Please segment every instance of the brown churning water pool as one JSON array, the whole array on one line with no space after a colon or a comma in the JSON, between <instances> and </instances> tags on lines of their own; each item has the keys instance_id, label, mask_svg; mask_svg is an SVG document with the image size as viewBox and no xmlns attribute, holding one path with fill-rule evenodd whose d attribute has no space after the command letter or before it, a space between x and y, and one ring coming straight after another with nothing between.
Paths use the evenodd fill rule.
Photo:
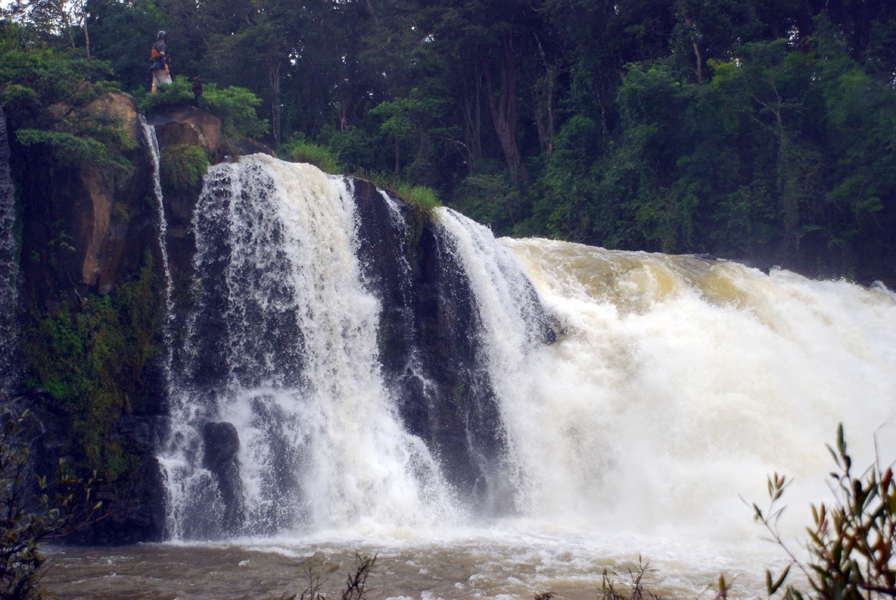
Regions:
<instances>
[{"instance_id":1,"label":"brown churning water pool","mask_svg":"<svg viewBox=\"0 0 896 600\"><path fill-rule=\"evenodd\" d=\"M652 560L645 581L649 590L668 598L711 598L715 595L709 588L721 573L735 580L734 596L743 598L762 597L764 566L781 562L775 552L738 549L697 542L690 546L658 538L648 539L642 536L594 536L557 532L528 534L498 528L461 535L434 536L430 539L391 540L378 545L362 539L341 543L277 539L225 544L148 544L117 548L56 548L49 551L54 563L43 581L45 588L63 600L113 598L187 600L210 599L274 599L304 591L309 565L327 579L321 590L328 598L340 597L347 572L355 567L355 551L379 555L368 583L369 599L424 600L472 598L531 599L536 592L552 591L557 599L596 599L604 569L617 573L616 581L627 582L629 569L637 567L639 546L648 547L643 560Z\"/></svg>"}]
</instances>

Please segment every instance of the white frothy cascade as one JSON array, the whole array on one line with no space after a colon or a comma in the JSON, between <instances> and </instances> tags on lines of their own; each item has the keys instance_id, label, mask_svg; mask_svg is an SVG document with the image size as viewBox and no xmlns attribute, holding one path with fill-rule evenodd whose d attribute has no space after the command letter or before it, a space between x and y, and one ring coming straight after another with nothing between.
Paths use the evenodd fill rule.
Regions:
<instances>
[{"instance_id":1,"label":"white frothy cascade","mask_svg":"<svg viewBox=\"0 0 896 600\"><path fill-rule=\"evenodd\" d=\"M239 460L247 533L352 527L363 523L420 526L450 517L450 499L433 460L422 441L405 433L382 380L376 352L379 302L363 285L356 253L356 227L351 189L345 179L328 176L310 165L285 163L259 155L211 168L197 210L195 267L198 274L227 259L220 275L227 298L223 331L226 381L211 405L197 402L188 379L202 376L195 372L202 335L196 317L189 327L182 387L175 389L172 410L175 430L163 461L169 482L173 536L183 535L194 503L205 501L200 490L209 485L209 472L196 466L196 428L205 419L233 422L241 440ZM230 249L226 259L214 249L213 230Z\"/></svg>"},{"instance_id":2,"label":"white frothy cascade","mask_svg":"<svg viewBox=\"0 0 896 600\"><path fill-rule=\"evenodd\" d=\"M766 475L779 471L797 478L787 497L798 515L791 530L798 533L808 521L807 501L828 499L824 481L832 464L824 447L842 421L858 466L874 460L876 438L881 461L896 459L896 299L883 285L868 289L843 281L816 282L779 269L767 274L738 264L692 257L613 251L556 241L495 239L488 229L448 209L437 209L434 224L446 241L442 249L464 273L475 301L478 341L498 407L508 489L517 512L507 530L634 532L636 540L698 538L738 543L758 535L742 499L764 500ZM244 521L223 535L266 535L333 531L356 540L366 532L427 531L446 525L462 538L464 515L425 442L406 432L378 364L377 335L381 305L365 284L358 258L358 223L349 182L310 167L258 156L211 168L195 213L197 305L174 361L171 436L162 457L169 488L170 533L177 539L208 536L221 509L211 472L202 463L201 425L212 420L233 423L240 437L239 474ZM545 345L538 334L548 320L558 338ZM386 197L392 219L402 220L401 211ZM669 545L668 560L676 560L682 547Z\"/></svg>"},{"instance_id":3,"label":"white frothy cascade","mask_svg":"<svg viewBox=\"0 0 896 600\"><path fill-rule=\"evenodd\" d=\"M513 465L517 469L522 513L558 524L590 523L606 531L631 531L676 536L685 533L731 539L755 538L757 531L741 498L764 502L766 476L777 471L797 478L787 498L801 517L789 530L798 534L808 522L808 501L830 499L824 482L833 464L823 444L834 441L837 424L843 422L857 465L870 465L876 456L885 465L896 458L896 302L881 284L868 289L843 281L812 281L786 271L762 272L733 263L689 257L615 251L556 241L502 239L489 246L458 243L484 318L489 354ZM518 306L526 290L494 268L508 249L513 252L559 332L557 343L524 351L528 325ZM444 211L442 221L459 236L486 239L480 226Z\"/></svg>"}]
</instances>

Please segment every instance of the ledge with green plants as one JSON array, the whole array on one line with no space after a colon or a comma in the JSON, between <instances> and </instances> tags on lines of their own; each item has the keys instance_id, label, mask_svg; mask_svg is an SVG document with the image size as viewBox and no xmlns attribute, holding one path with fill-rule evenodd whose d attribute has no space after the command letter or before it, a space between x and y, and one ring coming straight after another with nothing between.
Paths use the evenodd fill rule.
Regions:
<instances>
[{"instance_id":1,"label":"ledge with green plants","mask_svg":"<svg viewBox=\"0 0 896 600\"><path fill-rule=\"evenodd\" d=\"M148 116L190 107L194 107L217 117L221 120L222 131L227 139L236 140L245 137L258 138L267 134L269 130L268 121L257 117L256 108L261 102L260 98L247 89L237 86L218 88L216 83L205 83L198 87L183 77L175 77L172 84L160 86L158 92L152 93L141 90L134 93L142 112Z\"/></svg>"}]
</instances>

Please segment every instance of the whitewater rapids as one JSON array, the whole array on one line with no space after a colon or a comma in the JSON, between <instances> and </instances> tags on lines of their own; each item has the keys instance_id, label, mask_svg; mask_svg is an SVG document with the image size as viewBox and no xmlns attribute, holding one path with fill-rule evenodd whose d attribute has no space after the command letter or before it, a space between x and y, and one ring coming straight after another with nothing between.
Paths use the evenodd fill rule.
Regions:
<instances>
[{"instance_id":1,"label":"whitewater rapids","mask_svg":"<svg viewBox=\"0 0 896 600\"><path fill-rule=\"evenodd\" d=\"M753 530L740 497L764 501L766 476L776 471L796 478L786 499L802 510L809 499L827 499L825 479L833 464L824 444L834 442L837 424L842 422L857 465L870 465L875 458L875 439L883 465L896 459L896 304L886 288L867 289L844 281L813 281L780 269L767 274L739 264L691 257L613 251L556 241L503 239L502 243L516 254L562 333L559 343L533 353L524 369L530 393L504 398L504 413L527 484L530 509L534 514L587 515L608 528L673 533L684 528L711 536L738 536Z\"/></svg>"},{"instance_id":2,"label":"whitewater rapids","mask_svg":"<svg viewBox=\"0 0 896 600\"><path fill-rule=\"evenodd\" d=\"M365 285L358 260L357 222L350 181L263 156L212 168L197 210L195 267L208 295L190 326L173 396L175 431L161 459L169 485L172 542L158 552L201 563L224 553L238 565L258 565L257 570L190 571L210 588L228 581L238 587L288 579L276 565L314 555L343 564L353 549L381 553L383 598L524 598L551 588L566 598L591 597L605 566L623 572L642 555L658 571L654 580L661 594L693 598L721 573L736 577L737 596L764 596L764 566L782 563L783 553L762 541L748 502L766 502L766 476L776 472L795 478L784 499L791 507L781 529L794 551L809 519L809 503L831 499L825 481L833 465L826 448L843 422L855 465L888 464L896 457L896 296L880 284L869 289L844 281L813 281L780 269L766 273L735 263L694 257L615 251L544 239L495 239L487 228L445 207L432 215L451 259L464 273L477 307L478 341L497 404L513 516L472 515L439 473L439 453L406 431L377 361L378 300ZM225 542L195 544L198 515L220 515L209 474L200 461L199 428L213 418L233 423L242 441L239 461L247 523ZM205 336L198 325L216 298L227 296L225 381L199 404ZM108 560L147 567L132 577L152 578L152 552L122 550ZM546 345L533 336L534 321L547 318L557 341ZM59 561L57 573L81 573L76 551Z\"/></svg>"}]
</instances>

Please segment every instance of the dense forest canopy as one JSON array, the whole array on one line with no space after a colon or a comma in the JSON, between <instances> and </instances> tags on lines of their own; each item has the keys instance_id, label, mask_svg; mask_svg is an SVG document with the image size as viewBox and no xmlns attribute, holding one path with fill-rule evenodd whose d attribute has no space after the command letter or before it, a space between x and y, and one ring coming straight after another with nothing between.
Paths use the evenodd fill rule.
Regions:
<instances>
[{"instance_id":1,"label":"dense forest canopy","mask_svg":"<svg viewBox=\"0 0 896 600\"><path fill-rule=\"evenodd\" d=\"M262 99L258 115L268 121L267 142L277 150L300 142L327 149L346 173L391 173L410 183L435 188L446 203L491 226L497 234L542 235L614 248L717 255L791 267L813 275L894 280L896 255L896 0L389 0L19 0L6 11L1 80L4 107L13 125L35 132L41 103L18 93L14 60L64 60L81 78L106 78L139 97L149 88L148 55L158 29L167 31L174 78L246 88Z\"/></svg>"}]
</instances>

